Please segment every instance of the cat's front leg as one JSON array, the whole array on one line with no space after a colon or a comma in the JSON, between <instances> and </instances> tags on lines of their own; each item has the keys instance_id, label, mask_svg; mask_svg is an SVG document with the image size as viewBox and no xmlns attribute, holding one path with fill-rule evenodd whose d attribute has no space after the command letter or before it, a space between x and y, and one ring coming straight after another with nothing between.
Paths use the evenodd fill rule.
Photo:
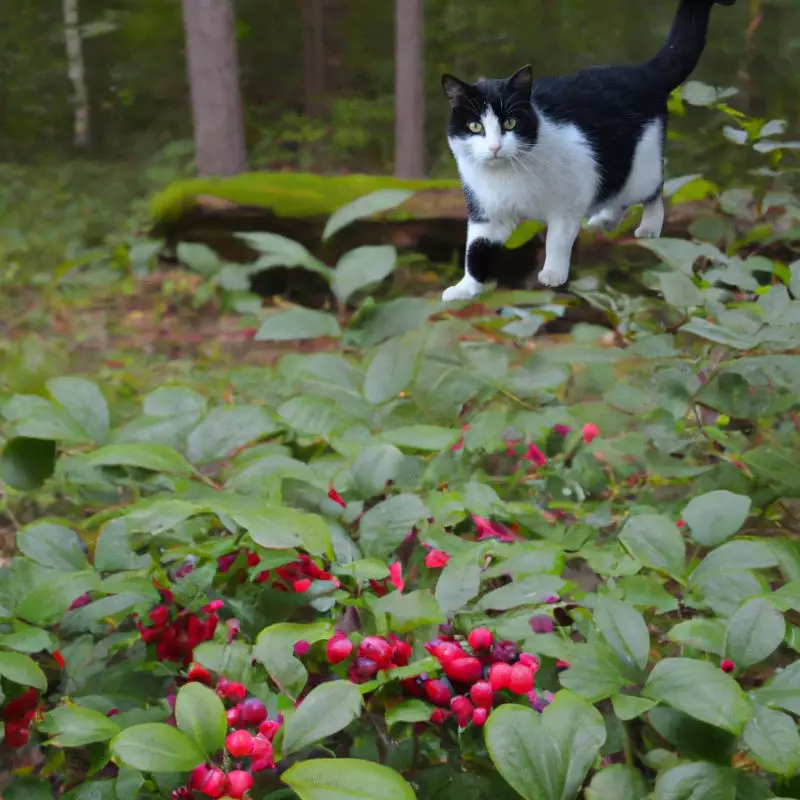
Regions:
<instances>
[{"instance_id":1,"label":"cat's front leg","mask_svg":"<svg viewBox=\"0 0 800 800\"><path fill-rule=\"evenodd\" d=\"M465 265L465 274L461 281L445 290L442 297L445 302L473 299L484 292L492 276L494 261L502 250L504 244L514 230L515 224L508 221L470 221L468 223Z\"/></svg>"},{"instance_id":2,"label":"cat's front leg","mask_svg":"<svg viewBox=\"0 0 800 800\"><path fill-rule=\"evenodd\" d=\"M544 266L538 277L539 282L544 286L553 287L563 285L568 281L572 248L581 226L581 220L565 218L556 218L549 221L546 237L546 256Z\"/></svg>"}]
</instances>

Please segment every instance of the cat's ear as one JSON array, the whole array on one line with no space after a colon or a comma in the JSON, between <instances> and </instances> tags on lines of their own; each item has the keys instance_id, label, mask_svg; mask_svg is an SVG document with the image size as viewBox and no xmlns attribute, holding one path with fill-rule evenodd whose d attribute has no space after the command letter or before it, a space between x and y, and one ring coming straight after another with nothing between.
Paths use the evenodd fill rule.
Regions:
<instances>
[{"instance_id":1,"label":"cat's ear","mask_svg":"<svg viewBox=\"0 0 800 800\"><path fill-rule=\"evenodd\" d=\"M526 65L511 76L508 80L508 85L511 90L526 93L530 93L532 86L533 78L531 65Z\"/></svg>"},{"instance_id":2,"label":"cat's ear","mask_svg":"<svg viewBox=\"0 0 800 800\"><path fill-rule=\"evenodd\" d=\"M452 75L445 73L442 77L442 85L449 102L452 107L459 105L467 93L469 85Z\"/></svg>"}]
</instances>

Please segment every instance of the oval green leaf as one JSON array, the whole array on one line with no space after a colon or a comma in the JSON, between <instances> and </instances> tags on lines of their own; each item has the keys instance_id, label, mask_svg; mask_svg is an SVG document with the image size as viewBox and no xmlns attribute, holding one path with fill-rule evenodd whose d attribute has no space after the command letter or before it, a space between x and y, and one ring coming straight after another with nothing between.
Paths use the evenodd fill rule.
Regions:
<instances>
[{"instance_id":1,"label":"oval green leaf","mask_svg":"<svg viewBox=\"0 0 800 800\"><path fill-rule=\"evenodd\" d=\"M34 660L25 654L14 652L0 651L0 676L20 685L32 687L44 692L47 688L47 680L45 674Z\"/></svg>"},{"instance_id":2,"label":"oval green leaf","mask_svg":"<svg viewBox=\"0 0 800 800\"><path fill-rule=\"evenodd\" d=\"M760 707L755 716L746 726L743 735L744 742L750 750L754 759L766 770L788 778L794 777L800 770L800 735L793 718L784 713Z\"/></svg>"},{"instance_id":3,"label":"oval green leaf","mask_svg":"<svg viewBox=\"0 0 800 800\"><path fill-rule=\"evenodd\" d=\"M84 457L85 462L92 466L125 466L139 468L151 471L178 474L188 474L193 471L191 465L176 451L172 448L161 444L144 444L133 443L109 445L100 448Z\"/></svg>"},{"instance_id":4,"label":"oval green leaf","mask_svg":"<svg viewBox=\"0 0 800 800\"><path fill-rule=\"evenodd\" d=\"M765 660L781 645L786 631L785 621L781 613L775 609L766 598L753 598L742 605L729 621L726 633L724 650L726 657L732 660L740 668L745 668Z\"/></svg>"},{"instance_id":5,"label":"oval green leaf","mask_svg":"<svg viewBox=\"0 0 800 800\"><path fill-rule=\"evenodd\" d=\"M175 712L178 728L195 742L205 754L210 755L223 746L227 730L226 710L221 700L213 690L197 682L192 682L184 685L178 692L176 701Z\"/></svg>"},{"instance_id":6,"label":"oval green leaf","mask_svg":"<svg viewBox=\"0 0 800 800\"><path fill-rule=\"evenodd\" d=\"M282 780L303 800L376 800L415 800L416 795L412 787L393 769L371 762L359 759L311 759L296 764L282 775Z\"/></svg>"},{"instance_id":7,"label":"oval green leaf","mask_svg":"<svg viewBox=\"0 0 800 800\"><path fill-rule=\"evenodd\" d=\"M721 544L738 532L748 517L751 506L751 498L724 490L710 492L692 499L681 515L683 520L688 524L692 539L698 543L707 547L713 547Z\"/></svg>"},{"instance_id":8,"label":"oval green leaf","mask_svg":"<svg viewBox=\"0 0 800 800\"><path fill-rule=\"evenodd\" d=\"M658 515L647 514L630 517L619 534L619 539L633 557L644 565L680 579L685 571L685 542L677 526L668 518Z\"/></svg>"},{"instance_id":9,"label":"oval green leaf","mask_svg":"<svg viewBox=\"0 0 800 800\"><path fill-rule=\"evenodd\" d=\"M642 671L646 668L649 656L650 640L647 624L641 613L628 603L605 596L600 596L597 601L594 617L595 624L609 646L629 670Z\"/></svg>"},{"instance_id":10,"label":"oval green leaf","mask_svg":"<svg viewBox=\"0 0 800 800\"><path fill-rule=\"evenodd\" d=\"M122 764L147 772L189 772L204 760L204 754L191 738L169 725L161 723L147 723L126 728L111 741L111 752Z\"/></svg>"}]
</instances>

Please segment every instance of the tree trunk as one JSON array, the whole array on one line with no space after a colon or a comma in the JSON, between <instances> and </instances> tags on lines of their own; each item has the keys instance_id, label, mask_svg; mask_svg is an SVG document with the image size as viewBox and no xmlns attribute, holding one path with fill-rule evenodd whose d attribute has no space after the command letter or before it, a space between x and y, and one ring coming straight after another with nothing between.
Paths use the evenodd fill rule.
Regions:
<instances>
[{"instance_id":1,"label":"tree trunk","mask_svg":"<svg viewBox=\"0 0 800 800\"><path fill-rule=\"evenodd\" d=\"M302 11L304 27L304 59L305 105L306 113L310 116L320 116L324 110L324 101L326 89L325 70L324 9L324 0L302 0Z\"/></svg>"},{"instance_id":2,"label":"tree trunk","mask_svg":"<svg viewBox=\"0 0 800 800\"><path fill-rule=\"evenodd\" d=\"M238 56L235 34L235 20L232 0L182 0L195 144L195 160L200 176L222 176L238 174L247 170L247 157L244 127L244 116L239 76Z\"/></svg>"},{"instance_id":3,"label":"tree trunk","mask_svg":"<svg viewBox=\"0 0 800 800\"><path fill-rule=\"evenodd\" d=\"M73 88L74 129L74 143L76 147L83 149L88 148L90 140L90 115L81 32L79 26L79 17L78 0L63 0L63 11L64 31L68 72L68 76Z\"/></svg>"},{"instance_id":4,"label":"tree trunk","mask_svg":"<svg viewBox=\"0 0 800 800\"><path fill-rule=\"evenodd\" d=\"M423 75L424 71L424 31L423 0L395 0L395 175L401 178L420 178L425 176L425 104Z\"/></svg>"}]
</instances>

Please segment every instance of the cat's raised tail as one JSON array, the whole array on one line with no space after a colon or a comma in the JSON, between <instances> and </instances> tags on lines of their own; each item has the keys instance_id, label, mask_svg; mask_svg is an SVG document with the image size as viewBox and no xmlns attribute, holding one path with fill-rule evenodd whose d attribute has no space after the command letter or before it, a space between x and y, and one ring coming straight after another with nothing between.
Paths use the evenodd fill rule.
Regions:
<instances>
[{"instance_id":1,"label":"cat's raised tail","mask_svg":"<svg viewBox=\"0 0 800 800\"><path fill-rule=\"evenodd\" d=\"M728 6L733 6L737 0L680 0L669 37L660 51L646 66L652 70L653 79L669 93L686 80L695 68L705 47L709 19L712 7L717 4Z\"/></svg>"}]
</instances>

